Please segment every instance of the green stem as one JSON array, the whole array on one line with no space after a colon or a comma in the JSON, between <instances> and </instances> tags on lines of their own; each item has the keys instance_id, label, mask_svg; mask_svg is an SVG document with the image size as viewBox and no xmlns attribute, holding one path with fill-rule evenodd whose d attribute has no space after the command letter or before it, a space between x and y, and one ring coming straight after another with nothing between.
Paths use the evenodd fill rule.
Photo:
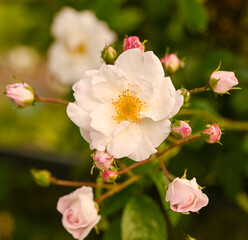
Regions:
<instances>
[{"instance_id":1,"label":"green stem","mask_svg":"<svg viewBox=\"0 0 248 240\"><path fill-rule=\"evenodd\" d=\"M36 95L36 100L41 102L45 102L56 103L68 105L70 102L65 100L57 99L50 98L40 97Z\"/></svg>"},{"instance_id":2,"label":"green stem","mask_svg":"<svg viewBox=\"0 0 248 240\"><path fill-rule=\"evenodd\" d=\"M112 188L117 186L115 185L114 185L98 183L75 181L70 181L58 179L54 177L51 177L50 179L51 183L55 185L66 186L77 187L86 186L90 186L95 188L98 187L109 189L113 189Z\"/></svg>"},{"instance_id":3,"label":"green stem","mask_svg":"<svg viewBox=\"0 0 248 240\"><path fill-rule=\"evenodd\" d=\"M206 85L202 87L193 89L189 91L191 95L197 93L203 92L207 91L209 87L209 83L206 83Z\"/></svg>"},{"instance_id":4,"label":"green stem","mask_svg":"<svg viewBox=\"0 0 248 240\"><path fill-rule=\"evenodd\" d=\"M121 175L126 172L141 165L154 160L158 158L166 153L171 150L177 147L180 147L191 142L195 141L200 139L201 137L200 135L197 135L190 137L186 139L181 140L178 142L172 145L168 148L161 152L159 152L155 155L143 161L138 162L129 166L126 168L121 170L118 174Z\"/></svg>"},{"instance_id":5,"label":"green stem","mask_svg":"<svg viewBox=\"0 0 248 240\"><path fill-rule=\"evenodd\" d=\"M116 185L114 185L114 187L110 190L98 198L96 201L98 203L102 202L104 200L109 197L125 188L136 181L141 177L137 175L135 175L133 176L124 182L120 184Z\"/></svg>"}]
</instances>

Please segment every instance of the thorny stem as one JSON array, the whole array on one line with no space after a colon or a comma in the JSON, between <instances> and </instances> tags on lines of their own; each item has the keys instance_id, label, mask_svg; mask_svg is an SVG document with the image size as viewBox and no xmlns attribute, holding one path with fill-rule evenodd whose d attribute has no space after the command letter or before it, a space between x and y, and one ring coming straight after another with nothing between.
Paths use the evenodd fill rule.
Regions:
<instances>
[{"instance_id":1,"label":"thorny stem","mask_svg":"<svg viewBox=\"0 0 248 240\"><path fill-rule=\"evenodd\" d=\"M206 83L206 85L202 87L193 89L189 91L191 95L197 93L203 92L207 90L209 87L209 83Z\"/></svg>"},{"instance_id":2,"label":"thorny stem","mask_svg":"<svg viewBox=\"0 0 248 240\"><path fill-rule=\"evenodd\" d=\"M160 158L159 157L160 164L163 171L168 180L171 182L174 180L173 178L169 173L162 159Z\"/></svg>"},{"instance_id":3,"label":"thorny stem","mask_svg":"<svg viewBox=\"0 0 248 240\"><path fill-rule=\"evenodd\" d=\"M36 95L37 102L38 101L43 102L47 102L56 103L68 105L70 102L65 100L57 99L50 98L40 97Z\"/></svg>"},{"instance_id":4,"label":"thorny stem","mask_svg":"<svg viewBox=\"0 0 248 240\"><path fill-rule=\"evenodd\" d=\"M120 184L116 185L113 185L113 188L104 194L99 197L96 201L98 203L102 202L104 200L109 197L125 188L129 185L136 181L141 177L137 175L133 175L133 176L124 182Z\"/></svg>"},{"instance_id":5,"label":"thorny stem","mask_svg":"<svg viewBox=\"0 0 248 240\"><path fill-rule=\"evenodd\" d=\"M95 188L98 187L109 189L110 189L119 185L115 185L99 183L86 182L70 181L58 179L52 176L50 179L51 183L55 185L66 186L76 187L85 186L90 186Z\"/></svg>"},{"instance_id":6,"label":"thorny stem","mask_svg":"<svg viewBox=\"0 0 248 240\"><path fill-rule=\"evenodd\" d=\"M121 175L126 172L145 163L152 161L158 158L169 151L177 147L180 147L191 142L195 141L200 139L201 137L200 135L196 135L196 136L189 137L188 139L185 139L178 142L172 145L163 151L161 152L159 152L155 155L143 161L138 162L129 166L126 168L121 170L118 174Z\"/></svg>"}]
</instances>

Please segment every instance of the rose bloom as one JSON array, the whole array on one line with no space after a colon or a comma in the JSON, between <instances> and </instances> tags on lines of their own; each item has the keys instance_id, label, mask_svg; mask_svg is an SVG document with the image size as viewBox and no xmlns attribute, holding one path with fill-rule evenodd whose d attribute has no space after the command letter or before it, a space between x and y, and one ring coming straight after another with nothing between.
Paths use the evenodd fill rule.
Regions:
<instances>
[{"instance_id":1,"label":"rose bloom","mask_svg":"<svg viewBox=\"0 0 248 240\"><path fill-rule=\"evenodd\" d=\"M235 76L234 72L228 71L217 71L212 73L209 82L209 84L213 91L217 94L222 94L226 93L239 83L236 77Z\"/></svg>"},{"instance_id":2,"label":"rose bloom","mask_svg":"<svg viewBox=\"0 0 248 240\"><path fill-rule=\"evenodd\" d=\"M48 66L52 74L60 80L64 84L72 84L79 80L83 72L86 70L98 68L101 64L103 62L101 58L101 51L104 49L105 45L113 43L116 39L116 34L108 28L106 23L97 19L93 12L87 11L83 11L79 12L69 7L64 7L55 17L52 26L52 34L55 38L55 41L50 48L49 53Z\"/></svg>"},{"instance_id":3,"label":"rose bloom","mask_svg":"<svg viewBox=\"0 0 248 240\"><path fill-rule=\"evenodd\" d=\"M34 91L31 86L30 86L26 83L13 83L15 84L7 85L6 88L6 96L13 102L19 106L23 108L30 106L34 102L35 98Z\"/></svg>"},{"instance_id":4,"label":"rose bloom","mask_svg":"<svg viewBox=\"0 0 248 240\"><path fill-rule=\"evenodd\" d=\"M57 204L57 210L63 215L62 219L62 223L66 230L73 235L74 239L78 239L81 240L85 238L89 233L94 226L99 222L100 218L97 208L96 204L93 200L93 191L91 187L84 186L67 195L60 198Z\"/></svg>"},{"instance_id":5,"label":"rose bloom","mask_svg":"<svg viewBox=\"0 0 248 240\"><path fill-rule=\"evenodd\" d=\"M169 77L165 78L163 68L159 59L151 51L143 53L138 49L131 49L122 53L117 59L114 65L109 65L103 64L99 70L86 71L82 79L73 86L75 102L68 105L67 110L67 114L76 125L80 127L80 132L84 139L90 143L90 148L101 151L105 150L111 155L117 158L127 157L136 161L140 161L146 159L152 154L157 152L156 148L164 141L171 131L171 122L168 120L177 113L183 104L183 97L180 90L176 91Z\"/></svg>"},{"instance_id":6,"label":"rose bloom","mask_svg":"<svg viewBox=\"0 0 248 240\"><path fill-rule=\"evenodd\" d=\"M190 210L192 212L196 212L200 210L200 209L208 204L209 200L206 194L202 193L197 183L195 177L191 180L176 178L176 180L175 178L171 184L170 182L166 195L166 201L170 201L170 206L173 211L179 212L185 214L189 214Z\"/></svg>"}]
</instances>

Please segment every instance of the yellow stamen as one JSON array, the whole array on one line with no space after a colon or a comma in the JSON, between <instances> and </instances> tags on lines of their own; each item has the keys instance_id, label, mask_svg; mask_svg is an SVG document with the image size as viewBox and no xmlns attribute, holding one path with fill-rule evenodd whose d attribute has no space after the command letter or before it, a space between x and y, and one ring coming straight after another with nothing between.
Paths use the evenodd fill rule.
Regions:
<instances>
[{"instance_id":1,"label":"yellow stamen","mask_svg":"<svg viewBox=\"0 0 248 240\"><path fill-rule=\"evenodd\" d=\"M122 93L122 94L118 96L118 100L116 101L115 102L112 98L112 103L115 107L116 113L116 115L111 117L118 123L122 123L120 122L124 121L141 122L140 117L140 111L142 111L143 110L145 106L145 102L140 100L140 99L133 94L131 94L129 89L128 89Z\"/></svg>"}]
</instances>

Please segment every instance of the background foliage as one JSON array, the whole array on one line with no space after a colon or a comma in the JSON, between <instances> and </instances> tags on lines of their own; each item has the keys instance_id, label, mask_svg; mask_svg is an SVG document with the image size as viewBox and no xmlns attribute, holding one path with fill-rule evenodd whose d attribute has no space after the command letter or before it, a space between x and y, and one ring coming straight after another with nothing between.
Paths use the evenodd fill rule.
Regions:
<instances>
[{"instance_id":1,"label":"background foliage","mask_svg":"<svg viewBox=\"0 0 248 240\"><path fill-rule=\"evenodd\" d=\"M191 107L205 116L204 122L198 115L185 114L178 117L191 120L193 131L201 129L206 121L212 121L208 114L238 120L247 121L248 111L247 95L248 91L247 49L248 35L248 2L244 0L129 0L53 0L0 0L0 92L5 92L4 85L14 82L11 76L15 75L31 84L41 96L72 99L71 93L53 80L47 71L46 64L46 54L52 39L50 32L50 27L54 14L64 6L71 6L79 10L92 9L99 18L106 21L119 37L119 41L116 46L120 48L124 35L138 35L142 40L147 39L146 50L153 50L160 58L164 55L166 47L170 47L171 52L177 51L180 58L186 57L184 68L171 78L178 89L182 85L189 89L204 85L221 60L223 70L235 70L243 91L233 91L232 95L215 98L211 92L203 93L192 97ZM178 239L184 239L188 233L197 239L209 239L242 240L248 238L247 224L248 220L248 133L243 131L226 131L221 140L224 146L214 145L207 145L202 142L193 143L176 152L166 160L169 171L176 176L181 176L185 168L188 168L188 178L196 177L200 185L207 186L205 190L210 199L209 205L198 214L184 216L168 211L168 205L164 201L164 190L159 183L168 184L160 170L156 168L147 172L150 163L136 169L135 171L144 172L148 177L141 180L105 201L102 207L102 220L99 226L101 234L97 236L93 230L87 239L119 240L121 235L123 240L156 239ZM89 174L91 166L89 146L81 137L77 127L72 124L65 112L65 107L38 103L36 107L13 110L11 102L1 93L0 100L0 240L23 239L29 240L72 239L62 227L60 214L55 209L58 197L73 190L55 186L45 189L37 187L29 175L29 168L48 168L57 178L76 180L91 180L97 177ZM38 52L37 64L31 72L18 72L10 61L9 54L12 49L19 45L33 46ZM127 159L125 164L131 164ZM141 213L147 216L143 218Z\"/></svg>"}]
</instances>

